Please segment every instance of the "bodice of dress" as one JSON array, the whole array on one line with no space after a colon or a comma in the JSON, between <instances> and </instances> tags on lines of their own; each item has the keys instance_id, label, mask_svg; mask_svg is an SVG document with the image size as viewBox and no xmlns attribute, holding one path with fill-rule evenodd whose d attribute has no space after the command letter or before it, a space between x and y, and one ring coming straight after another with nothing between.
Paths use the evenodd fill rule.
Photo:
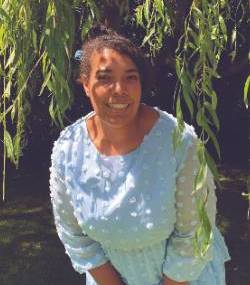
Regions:
<instances>
[{"instance_id":1,"label":"bodice of dress","mask_svg":"<svg viewBox=\"0 0 250 285\"><path fill-rule=\"evenodd\" d=\"M191 188L197 169L197 158L194 151L189 159L191 171L188 176L182 175L182 169L188 156L188 149L195 145L196 136L192 128L187 125L183 137L183 143L177 152L173 151L172 134L176 126L176 120L169 114L159 111L160 117L138 148L126 155L106 156L99 153L89 137L86 125L86 118L81 119L75 123L73 127L66 129L56 145L57 151L52 154L52 169L56 168L58 190L52 191L52 200L57 230L75 269L81 273L110 260L120 274L126 284L131 285L147 285L160 284L164 273L176 281L196 280L207 263L212 260L214 245L203 261L194 255L191 249L195 228L199 222L196 208L196 198L192 196L192 189L186 191L186 187ZM214 230L216 243L223 250L218 260L225 261L228 257L225 246L221 240L214 224L215 208L215 196L212 194L208 204L208 210ZM64 213L60 213L60 204L65 206ZM223 283L212 283L208 285L220 285ZM211 187L215 188L211 180Z\"/></svg>"}]
</instances>

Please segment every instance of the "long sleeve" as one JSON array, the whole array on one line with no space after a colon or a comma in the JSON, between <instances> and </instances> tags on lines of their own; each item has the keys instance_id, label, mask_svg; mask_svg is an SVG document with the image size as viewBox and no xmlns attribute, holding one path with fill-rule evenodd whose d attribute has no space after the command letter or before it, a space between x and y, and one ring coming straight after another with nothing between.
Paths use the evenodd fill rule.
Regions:
<instances>
[{"instance_id":1,"label":"long sleeve","mask_svg":"<svg viewBox=\"0 0 250 285\"><path fill-rule=\"evenodd\" d=\"M207 191L204 189L199 190L197 194L192 194L194 181L199 164L198 158L196 152L196 145L194 142L188 147L187 154L182 157L184 157L177 175L176 188L176 220L175 229L168 242L166 252L166 258L163 265L163 273L170 278L179 282L197 280L202 271L208 262L212 259L213 244L208 250L205 256L201 258L195 254L194 245L195 232L200 223L197 205L196 204L197 199L204 199ZM208 172L206 184L210 190L206 206L206 211L213 229L215 225L216 205L216 197L214 191L215 186L213 181L213 177L210 171Z\"/></svg>"},{"instance_id":2,"label":"long sleeve","mask_svg":"<svg viewBox=\"0 0 250 285\"><path fill-rule=\"evenodd\" d=\"M70 200L70 194L67 190L63 179L58 170L56 165L60 157L56 153L55 146L54 148L52 158L52 165L50 169L50 186L51 198L55 223L58 235L64 246L66 253L70 258L72 265L77 272L82 273L99 266L107 262L107 259L99 243L91 239L85 234L83 232L74 215L74 210Z\"/></svg>"}]
</instances>

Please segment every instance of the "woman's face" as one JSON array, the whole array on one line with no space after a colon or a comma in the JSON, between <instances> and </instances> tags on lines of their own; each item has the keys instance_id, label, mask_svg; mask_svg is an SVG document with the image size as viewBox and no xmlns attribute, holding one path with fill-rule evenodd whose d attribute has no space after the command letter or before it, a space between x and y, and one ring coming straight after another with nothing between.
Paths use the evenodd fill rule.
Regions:
<instances>
[{"instance_id":1,"label":"woman's face","mask_svg":"<svg viewBox=\"0 0 250 285\"><path fill-rule=\"evenodd\" d=\"M91 102L93 108L99 120L106 125L113 128L118 128L126 126L133 121L136 117L140 102L141 94L141 82L139 72L137 67L129 57L109 48L105 48L100 51L94 51L90 60L90 73L89 78L83 80L84 89Z\"/></svg>"}]
</instances>

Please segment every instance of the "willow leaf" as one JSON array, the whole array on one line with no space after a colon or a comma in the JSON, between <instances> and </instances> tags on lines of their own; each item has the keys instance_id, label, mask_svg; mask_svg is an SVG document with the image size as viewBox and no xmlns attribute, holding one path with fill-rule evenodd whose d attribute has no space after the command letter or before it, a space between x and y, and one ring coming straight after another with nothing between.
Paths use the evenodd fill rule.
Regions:
<instances>
[{"instance_id":1,"label":"willow leaf","mask_svg":"<svg viewBox=\"0 0 250 285\"><path fill-rule=\"evenodd\" d=\"M184 72L181 79L182 83L182 85L183 97L185 102L188 107L191 117L192 119L194 111L192 99L191 98L192 92L189 79L188 79L186 74Z\"/></svg>"},{"instance_id":2,"label":"willow leaf","mask_svg":"<svg viewBox=\"0 0 250 285\"><path fill-rule=\"evenodd\" d=\"M10 98L11 90L11 81L10 79L7 83L7 84L4 91L4 97L8 99Z\"/></svg>"},{"instance_id":3,"label":"willow leaf","mask_svg":"<svg viewBox=\"0 0 250 285\"><path fill-rule=\"evenodd\" d=\"M202 223L202 229L204 233L204 240L202 244L201 251L202 256L206 256L205 255L207 251L211 245L211 241L213 236L212 234L212 230L210 221L207 214L205 206L205 203L202 203L200 209L200 219Z\"/></svg>"},{"instance_id":4,"label":"willow leaf","mask_svg":"<svg viewBox=\"0 0 250 285\"><path fill-rule=\"evenodd\" d=\"M143 46L147 43L154 34L155 33L155 29L156 28L152 27L149 32L145 37L143 40L142 45Z\"/></svg>"},{"instance_id":5,"label":"willow leaf","mask_svg":"<svg viewBox=\"0 0 250 285\"><path fill-rule=\"evenodd\" d=\"M220 149L217 139L215 135L211 129L210 127L204 119L202 122L202 126L208 135L209 137L212 141L217 153L218 157L220 158Z\"/></svg>"},{"instance_id":6,"label":"willow leaf","mask_svg":"<svg viewBox=\"0 0 250 285\"><path fill-rule=\"evenodd\" d=\"M182 74L181 69L181 62L179 57L176 57L175 64L176 73L178 78L180 79L181 77L181 72Z\"/></svg>"},{"instance_id":7,"label":"willow leaf","mask_svg":"<svg viewBox=\"0 0 250 285\"><path fill-rule=\"evenodd\" d=\"M217 107L217 101L218 101L216 92L213 90L211 90L210 95L211 99L212 103L211 101L212 107L215 111Z\"/></svg>"},{"instance_id":8,"label":"willow leaf","mask_svg":"<svg viewBox=\"0 0 250 285\"><path fill-rule=\"evenodd\" d=\"M204 102L204 105L207 110L208 110L211 117L215 126L216 126L217 130L221 129L220 128L220 123L216 112L213 108L212 104L211 104L208 102Z\"/></svg>"},{"instance_id":9,"label":"willow leaf","mask_svg":"<svg viewBox=\"0 0 250 285\"><path fill-rule=\"evenodd\" d=\"M194 188L194 190L195 192L201 189L204 185L206 180L207 174L207 166L204 153L204 146L201 142L197 144L197 154L199 161L199 168L197 173L195 177Z\"/></svg>"},{"instance_id":10,"label":"willow leaf","mask_svg":"<svg viewBox=\"0 0 250 285\"><path fill-rule=\"evenodd\" d=\"M219 181L219 173L215 162L213 158L209 153L205 147L205 157L207 164L213 175L216 180Z\"/></svg>"},{"instance_id":11,"label":"willow leaf","mask_svg":"<svg viewBox=\"0 0 250 285\"><path fill-rule=\"evenodd\" d=\"M32 40L33 46L36 52L38 51L37 36L36 32L34 31L36 30L32 30Z\"/></svg>"},{"instance_id":12,"label":"willow leaf","mask_svg":"<svg viewBox=\"0 0 250 285\"><path fill-rule=\"evenodd\" d=\"M200 190L201 189L202 189L205 184L207 175L207 165L205 163L201 163L203 164L200 164L200 167L197 174L195 178L194 189L195 192Z\"/></svg>"},{"instance_id":13,"label":"willow leaf","mask_svg":"<svg viewBox=\"0 0 250 285\"><path fill-rule=\"evenodd\" d=\"M224 40L227 41L227 28L225 24L225 22L222 16L220 14L219 17L219 22L221 29L223 33Z\"/></svg>"},{"instance_id":14,"label":"willow leaf","mask_svg":"<svg viewBox=\"0 0 250 285\"><path fill-rule=\"evenodd\" d=\"M51 77L51 69L46 75L44 79L43 83L41 87L41 89L38 95L39 96L41 96L45 88L48 84L49 81ZM48 89L51 90L51 87Z\"/></svg>"},{"instance_id":15,"label":"willow leaf","mask_svg":"<svg viewBox=\"0 0 250 285\"><path fill-rule=\"evenodd\" d=\"M14 62L15 56L15 49L13 49L10 54L10 56L9 56L6 64L5 65L5 69L6 69Z\"/></svg>"},{"instance_id":16,"label":"willow leaf","mask_svg":"<svg viewBox=\"0 0 250 285\"><path fill-rule=\"evenodd\" d=\"M146 0L143 6L143 12L144 18L145 18L147 22L149 22L150 8L150 0Z\"/></svg>"},{"instance_id":17,"label":"willow leaf","mask_svg":"<svg viewBox=\"0 0 250 285\"><path fill-rule=\"evenodd\" d=\"M7 22L11 23L11 18L8 14L4 9L0 7L0 14L1 20L5 21L3 22Z\"/></svg>"},{"instance_id":18,"label":"willow leaf","mask_svg":"<svg viewBox=\"0 0 250 285\"><path fill-rule=\"evenodd\" d=\"M6 149L7 156L13 163L15 159L14 156L14 149L12 140L11 136L7 130L4 130L4 142Z\"/></svg>"},{"instance_id":19,"label":"willow leaf","mask_svg":"<svg viewBox=\"0 0 250 285\"><path fill-rule=\"evenodd\" d=\"M154 0L154 4L157 11L163 20L165 18L164 15L164 4L162 0Z\"/></svg>"},{"instance_id":20,"label":"willow leaf","mask_svg":"<svg viewBox=\"0 0 250 285\"><path fill-rule=\"evenodd\" d=\"M246 108L248 108L248 99L249 101L248 96L249 92L250 80L250 75L248 75L247 79L244 86L244 96L243 98Z\"/></svg>"},{"instance_id":21,"label":"willow leaf","mask_svg":"<svg viewBox=\"0 0 250 285\"><path fill-rule=\"evenodd\" d=\"M13 123L16 113L16 103L15 102L10 106L12 107L11 112L11 117L12 123Z\"/></svg>"}]
</instances>

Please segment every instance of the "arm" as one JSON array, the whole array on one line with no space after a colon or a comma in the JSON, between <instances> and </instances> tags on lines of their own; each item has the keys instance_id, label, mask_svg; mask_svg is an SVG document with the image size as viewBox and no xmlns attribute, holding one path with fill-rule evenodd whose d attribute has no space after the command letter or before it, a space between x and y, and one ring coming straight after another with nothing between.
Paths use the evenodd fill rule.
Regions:
<instances>
[{"instance_id":1,"label":"arm","mask_svg":"<svg viewBox=\"0 0 250 285\"><path fill-rule=\"evenodd\" d=\"M163 283L163 285L186 285L189 283L185 282L178 282L168 278L169 277L164 276Z\"/></svg>"},{"instance_id":2,"label":"arm","mask_svg":"<svg viewBox=\"0 0 250 285\"><path fill-rule=\"evenodd\" d=\"M110 262L108 262L99 267L89 270L89 272L93 277L98 284L99 285L111 285L109 284L116 285L124 285L124 284L121 280L119 273L116 271Z\"/></svg>"},{"instance_id":3,"label":"arm","mask_svg":"<svg viewBox=\"0 0 250 285\"><path fill-rule=\"evenodd\" d=\"M90 269L96 267L100 266L108 261L99 243L89 238L83 231L79 225L77 220L74 214L74 209L70 201L70 194L66 192L66 187L63 179L57 172L52 161L52 166L50 170L50 186L51 198L56 229L59 237L65 248L65 252L70 258L72 265L76 271L81 274Z\"/></svg>"},{"instance_id":4,"label":"arm","mask_svg":"<svg viewBox=\"0 0 250 285\"><path fill-rule=\"evenodd\" d=\"M166 257L163 267L163 272L165 276L165 284L169 285L186 284L186 282L197 280L205 266L212 258L212 250L213 246L210 246L204 257L200 257L195 254L194 243L196 229L200 226L200 222L199 215L196 203L197 199L205 199L206 193L206 189L200 189L196 194L192 194L194 181L199 164L196 151L196 143L193 143L188 149L186 155L181 159L185 160L177 173L176 190L176 220L175 229L167 244ZM206 206L206 211L213 229L215 224L216 202L216 198L214 192L214 186L212 174L208 171L206 183L210 190Z\"/></svg>"},{"instance_id":5,"label":"arm","mask_svg":"<svg viewBox=\"0 0 250 285\"><path fill-rule=\"evenodd\" d=\"M82 231L73 213L74 213L73 207L70 203L69 195L66 192L65 185L62 178L57 174L55 168L51 167L50 183L51 197L56 228L58 235L64 246L66 251L70 258L74 269L80 273L86 272L88 270L99 285L123 285L123 284L118 273L107 259L99 243L91 239L85 234Z\"/></svg>"}]
</instances>

